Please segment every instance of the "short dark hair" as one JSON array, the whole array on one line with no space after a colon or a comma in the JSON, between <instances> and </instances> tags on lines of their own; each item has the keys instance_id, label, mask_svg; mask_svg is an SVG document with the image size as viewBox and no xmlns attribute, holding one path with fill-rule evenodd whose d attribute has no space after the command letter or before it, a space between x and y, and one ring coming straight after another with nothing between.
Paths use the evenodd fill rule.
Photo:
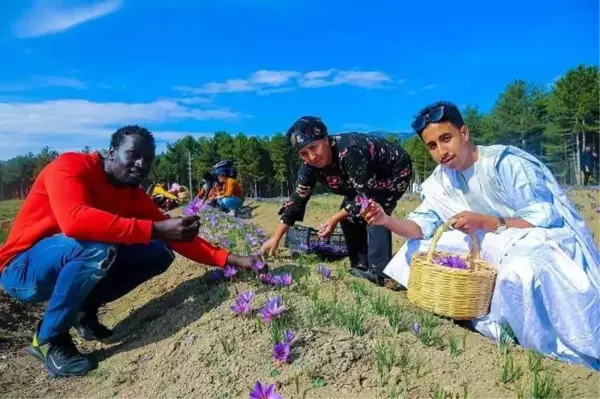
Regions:
<instances>
[{"instance_id":1,"label":"short dark hair","mask_svg":"<svg viewBox=\"0 0 600 399\"><path fill-rule=\"evenodd\" d=\"M439 101L432 104L428 105L419 111L419 113L414 117L415 119L426 115L434 109L443 106L447 107L443 117L439 122L448 122L460 129L465 123L461 113L456 105L448 101ZM424 128L417 132L420 137L427 124L426 124Z\"/></svg>"},{"instance_id":2,"label":"short dark hair","mask_svg":"<svg viewBox=\"0 0 600 399\"><path fill-rule=\"evenodd\" d=\"M113 149L117 149L122 143L125 137L131 135L138 135L145 139L150 141L154 148L156 148L155 139L152 133L147 129L143 127L136 125L127 125L120 128L113 133L111 137L110 145Z\"/></svg>"}]
</instances>

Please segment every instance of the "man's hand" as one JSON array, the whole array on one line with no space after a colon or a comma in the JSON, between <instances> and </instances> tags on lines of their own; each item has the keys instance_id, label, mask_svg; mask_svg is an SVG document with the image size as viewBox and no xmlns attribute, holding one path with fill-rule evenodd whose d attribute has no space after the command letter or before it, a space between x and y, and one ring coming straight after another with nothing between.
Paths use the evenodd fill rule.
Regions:
<instances>
[{"instance_id":1,"label":"man's hand","mask_svg":"<svg viewBox=\"0 0 600 399\"><path fill-rule=\"evenodd\" d=\"M317 235L322 239L326 239L335 231L335 227L336 229L338 223L337 219L333 218L330 218L320 225Z\"/></svg>"},{"instance_id":2,"label":"man's hand","mask_svg":"<svg viewBox=\"0 0 600 399\"><path fill-rule=\"evenodd\" d=\"M191 241L198 235L200 226L199 217L197 216L187 216L183 217L172 218L162 221L154 222L153 227L152 238L168 242L171 241Z\"/></svg>"},{"instance_id":3,"label":"man's hand","mask_svg":"<svg viewBox=\"0 0 600 399\"><path fill-rule=\"evenodd\" d=\"M260 255L242 256L230 254L227 259L227 264L230 264L236 266L241 269L252 270L252 267L254 264L259 262L264 263ZM259 272L264 273L268 273L268 266L265 262L263 269Z\"/></svg>"},{"instance_id":4,"label":"man's hand","mask_svg":"<svg viewBox=\"0 0 600 399\"><path fill-rule=\"evenodd\" d=\"M467 234L474 234L479 231L489 232L492 231L499 221L496 217L468 211L464 211L457 214L451 218L450 226L455 229Z\"/></svg>"}]
</instances>

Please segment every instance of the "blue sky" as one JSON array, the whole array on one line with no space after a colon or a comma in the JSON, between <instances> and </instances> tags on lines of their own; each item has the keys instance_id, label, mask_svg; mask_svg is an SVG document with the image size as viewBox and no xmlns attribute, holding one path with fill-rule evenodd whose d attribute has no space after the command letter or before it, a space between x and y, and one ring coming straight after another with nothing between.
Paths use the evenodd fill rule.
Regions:
<instances>
[{"instance_id":1,"label":"blue sky","mask_svg":"<svg viewBox=\"0 0 600 399\"><path fill-rule=\"evenodd\" d=\"M426 104L443 98L461 105L476 104L488 111L503 88L516 77L546 85L578 63L597 64L599 57L598 0L572 0L484 2L478 1L390 1L190 0L21 0L0 3L0 124L0 160L48 145L62 152L86 146L105 147L114 128L129 123L140 123L154 131L163 149L165 141L173 141L189 132L197 136L220 130L260 135L285 131L297 117L309 114L321 116L331 131L370 130L409 131L411 116Z\"/></svg>"}]
</instances>

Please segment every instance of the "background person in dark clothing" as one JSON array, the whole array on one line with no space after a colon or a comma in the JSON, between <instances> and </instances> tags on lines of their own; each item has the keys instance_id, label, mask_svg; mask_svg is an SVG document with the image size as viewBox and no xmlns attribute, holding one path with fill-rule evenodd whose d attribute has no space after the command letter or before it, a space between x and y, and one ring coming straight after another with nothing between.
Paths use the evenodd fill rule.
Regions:
<instances>
[{"instance_id":1,"label":"background person in dark clothing","mask_svg":"<svg viewBox=\"0 0 600 399\"><path fill-rule=\"evenodd\" d=\"M597 158L597 154L594 152L592 152L589 145L584 148L584 150L581 155L581 169L584 175L584 180L583 182L584 186L588 186L590 176L594 173L595 159Z\"/></svg>"},{"instance_id":2,"label":"background person in dark clothing","mask_svg":"<svg viewBox=\"0 0 600 399\"><path fill-rule=\"evenodd\" d=\"M325 238L332 234L339 222L345 238L350 260L352 274L382 285L384 277L382 271L392 258L392 244L390 231L379 226L367 226L361 214L361 202L368 198L380 204L386 213L391 214L400 198L407 189L412 175L412 165L408 154L398 145L379 137L356 133L329 136L325 124L317 117L305 116L297 120L287 132L287 137L294 151L298 153L303 162L298 173L296 190L280 209L281 223L274 234L261 248L261 253L274 255L282 237L295 222L303 220L307 203L317 182L322 182L331 192L345 196L339 210L320 226L319 237Z\"/></svg>"}]
</instances>

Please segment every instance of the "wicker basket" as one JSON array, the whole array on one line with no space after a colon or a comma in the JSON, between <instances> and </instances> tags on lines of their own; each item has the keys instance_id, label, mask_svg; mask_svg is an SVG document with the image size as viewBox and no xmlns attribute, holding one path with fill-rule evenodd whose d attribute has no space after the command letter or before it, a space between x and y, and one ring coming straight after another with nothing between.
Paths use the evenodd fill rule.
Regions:
<instances>
[{"instance_id":1,"label":"wicker basket","mask_svg":"<svg viewBox=\"0 0 600 399\"><path fill-rule=\"evenodd\" d=\"M177 195L179 199L184 200L188 198L190 194L188 188L182 185L181 184L179 193Z\"/></svg>"},{"instance_id":2,"label":"wicker basket","mask_svg":"<svg viewBox=\"0 0 600 399\"><path fill-rule=\"evenodd\" d=\"M429 251L414 254L412 258L407 293L409 301L419 307L436 314L459 320L469 320L481 317L488 313L496 279L496 270L490 265L480 259L478 243L476 237L471 236L471 253L466 257L460 257L467 262L467 269L452 268L439 265L434 263L434 259L443 256L457 256L451 253L436 251L437 244L441 236L447 228L449 224L442 224L434 234Z\"/></svg>"}]
</instances>

